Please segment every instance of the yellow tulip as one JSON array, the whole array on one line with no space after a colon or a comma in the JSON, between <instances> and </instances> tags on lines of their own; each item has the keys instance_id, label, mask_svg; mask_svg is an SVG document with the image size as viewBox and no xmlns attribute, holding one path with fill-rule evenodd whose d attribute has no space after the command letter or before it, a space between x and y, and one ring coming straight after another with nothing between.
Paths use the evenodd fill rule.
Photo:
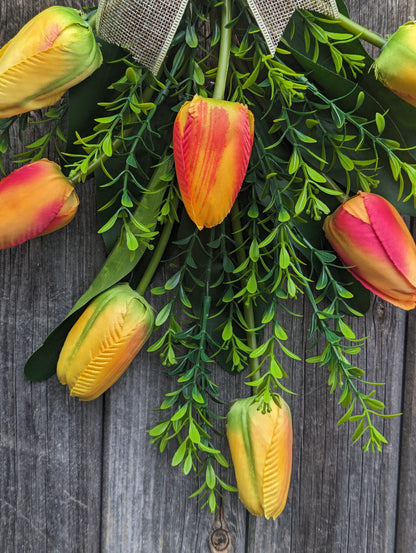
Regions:
<instances>
[{"instance_id":1,"label":"yellow tulip","mask_svg":"<svg viewBox=\"0 0 416 553\"><path fill-rule=\"evenodd\" d=\"M86 401L95 399L107 390L123 374L149 337L153 329L154 316L152 309L142 296L130 288L129 284L119 284L97 296L87 307L68 334L59 356L57 367L57 376L62 385L68 385L71 395Z\"/></svg>"},{"instance_id":2,"label":"yellow tulip","mask_svg":"<svg viewBox=\"0 0 416 553\"><path fill-rule=\"evenodd\" d=\"M292 460L292 425L290 409L284 400L279 396L280 407L272 403L272 410L263 414L252 398L239 399L232 406L227 417L227 438L229 443L237 484L240 499L250 513L256 516L264 516L268 519L278 517L285 507L290 483Z\"/></svg>"},{"instance_id":3,"label":"yellow tulip","mask_svg":"<svg viewBox=\"0 0 416 553\"><path fill-rule=\"evenodd\" d=\"M53 6L41 12L27 23L0 51L0 118L10 117L22 113L52 105L59 100L66 90L82 81L96 70L102 64L102 55L91 28L76 9L59 6Z\"/></svg>"},{"instance_id":4,"label":"yellow tulip","mask_svg":"<svg viewBox=\"0 0 416 553\"><path fill-rule=\"evenodd\" d=\"M183 202L190 218L200 230L205 227L209 228L221 223L230 211L244 180L252 148L254 132L254 117L247 107L239 103L201 97L196 95L193 100L184 104L178 114L174 124L173 147L177 178Z\"/></svg>"}]
</instances>

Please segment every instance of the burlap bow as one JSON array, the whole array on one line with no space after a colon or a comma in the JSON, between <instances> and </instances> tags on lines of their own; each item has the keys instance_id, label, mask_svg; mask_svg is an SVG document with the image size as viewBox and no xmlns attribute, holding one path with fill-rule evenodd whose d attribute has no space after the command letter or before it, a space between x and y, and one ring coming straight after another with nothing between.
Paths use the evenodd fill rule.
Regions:
<instances>
[{"instance_id":1,"label":"burlap bow","mask_svg":"<svg viewBox=\"0 0 416 553\"><path fill-rule=\"evenodd\" d=\"M98 35L108 42L127 48L132 54L135 59L156 74L159 70L180 22L189 0L100 0L97 13L97 21ZM269 50L273 54L288 23L294 11L299 8L316 11L334 18L339 14L335 0L247 0L248 5L263 35Z\"/></svg>"}]
</instances>

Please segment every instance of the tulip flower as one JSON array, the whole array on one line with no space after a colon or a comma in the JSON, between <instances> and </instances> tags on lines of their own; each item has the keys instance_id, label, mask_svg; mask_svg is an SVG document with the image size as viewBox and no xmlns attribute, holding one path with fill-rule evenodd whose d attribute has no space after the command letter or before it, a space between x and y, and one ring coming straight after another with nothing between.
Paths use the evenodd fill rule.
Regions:
<instances>
[{"instance_id":1,"label":"tulip flower","mask_svg":"<svg viewBox=\"0 0 416 553\"><path fill-rule=\"evenodd\" d=\"M275 519L279 516L285 507L290 483L292 459L292 426L290 409L284 400L279 397L279 406L273 404L270 412L263 413L251 397L237 400L230 409L227 418L227 436L232 457L240 500L251 514Z\"/></svg>"},{"instance_id":2,"label":"tulip flower","mask_svg":"<svg viewBox=\"0 0 416 553\"><path fill-rule=\"evenodd\" d=\"M252 148L254 132L254 117L247 107L239 103L201 97L197 95L181 107L174 124L173 147L177 178L183 202L190 218L200 230L204 227L212 227L220 223L229 213L244 180Z\"/></svg>"},{"instance_id":3,"label":"tulip flower","mask_svg":"<svg viewBox=\"0 0 416 553\"><path fill-rule=\"evenodd\" d=\"M95 399L107 390L123 374L152 332L154 317L152 309L144 298L124 283L115 286L97 296L87 307L68 334L59 356L57 367L57 376L62 385L68 385L71 395L86 401Z\"/></svg>"},{"instance_id":4,"label":"tulip flower","mask_svg":"<svg viewBox=\"0 0 416 553\"><path fill-rule=\"evenodd\" d=\"M81 16L77 9L59 6L53 6L41 12L27 23L0 51L0 118L9 117L53 104L59 100L66 90L83 80L95 71L102 64L102 56L90 26Z\"/></svg>"},{"instance_id":5,"label":"tulip flower","mask_svg":"<svg viewBox=\"0 0 416 553\"><path fill-rule=\"evenodd\" d=\"M10 248L37 236L50 233L61 228L70 222L75 215L79 204L79 199L71 182L62 173L59 165L46 159L41 160L22 166L0 181L0 249Z\"/></svg>"},{"instance_id":6,"label":"tulip flower","mask_svg":"<svg viewBox=\"0 0 416 553\"><path fill-rule=\"evenodd\" d=\"M416 106L416 21L411 21L400 26L396 32L391 36L383 47L379 56L375 61L373 65L376 78L385 86L412 105Z\"/></svg>"},{"instance_id":7,"label":"tulip flower","mask_svg":"<svg viewBox=\"0 0 416 553\"><path fill-rule=\"evenodd\" d=\"M328 240L352 275L374 294L397 306L407 310L413 309L416 304L416 245L402 218L395 208L381 196L371 193L359 192L358 195L346 201L332 214L325 219L324 231Z\"/></svg>"}]
</instances>

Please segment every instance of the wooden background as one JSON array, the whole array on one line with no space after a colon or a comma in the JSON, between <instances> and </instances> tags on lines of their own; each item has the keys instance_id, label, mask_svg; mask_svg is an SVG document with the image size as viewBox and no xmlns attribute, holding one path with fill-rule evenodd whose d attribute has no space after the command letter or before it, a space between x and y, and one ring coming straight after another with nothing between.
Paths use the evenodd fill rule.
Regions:
<instances>
[{"instance_id":1,"label":"wooden background","mask_svg":"<svg viewBox=\"0 0 416 553\"><path fill-rule=\"evenodd\" d=\"M416 446L415 313L408 314L376 299L365 319L352 321L357 334L371 336L357 362L367 368L368 379L389 382L379 393L391 412L403 412L403 417L386 422L384 430L389 442L381 454L363 453L358 445L350 446L348 425L337 429L336 422L341 414L336 398L328 394L327 371L297 362L287 368L296 396L289 398L294 424L294 451L292 480L286 510L276 522L249 516L234 494L225 495L222 514L212 515L188 497L198 482L170 467L171 451L161 455L144 432L157 422L158 414L154 411L173 384L164 373L157 356L140 355L126 374L104 397L87 404L72 399L54 377L43 383L30 384L23 377L24 362L65 315L94 277L104 260L104 249L96 231L93 185L88 183L79 187L81 206L77 217L66 229L0 253L0 519L0 552L7 553L198 553L221 551L228 553L411 553L416 543L416 477L415 464ZM348 0L351 17L384 35L416 15L415 0ZM4 44L28 18L55 2L51 0L0 0L0 44ZM224 399L248 395L241 379L225 378L219 373L216 380L222 385ZM296 339L296 352L304 350L309 308L304 308L305 319L287 322ZM83 2L67 0L59 3L81 8ZM223 477L233 481L232 472Z\"/></svg>"}]
</instances>

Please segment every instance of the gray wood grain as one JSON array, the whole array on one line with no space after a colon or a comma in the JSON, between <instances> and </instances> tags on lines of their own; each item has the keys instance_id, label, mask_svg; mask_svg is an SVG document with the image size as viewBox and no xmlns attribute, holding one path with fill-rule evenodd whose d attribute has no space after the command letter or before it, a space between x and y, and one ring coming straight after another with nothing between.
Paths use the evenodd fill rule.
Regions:
<instances>
[{"instance_id":1,"label":"gray wood grain","mask_svg":"<svg viewBox=\"0 0 416 553\"><path fill-rule=\"evenodd\" d=\"M102 401L84 405L70 400L68 393L54 378L39 384L31 384L24 379L23 368L26 359L63 317L101 265L104 258L103 247L96 234L94 199L94 186L90 183L79 188L81 203L79 215L70 226L54 234L36 239L10 250L0 252L0 269L2 280L0 308L1 334L0 361L1 370L0 409L0 456L2 470L0 476L0 549L5 553L60 553L99 552L100 548L102 429ZM52 1L34 2L0 3L1 43L9 39L22 24L41 9L56 3ZM62 2L79 8L82 3ZM33 129L32 140L38 131ZM12 162L6 169L11 170Z\"/></svg>"},{"instance_id":2,"label":"gray wood grain","mask_svg":"<svg viewBox=\"0 0 416 553\"><path fill-rule=\"evenodd\" d=\"M384 422L388 444L381 454L363 453L358 445L351 446L349 426L336 427L342 412L337 404L337 395L328 395L327 370L298 362L287 363L291 389L297 393L288 399L292 410L294 429L293 475L287 506L278 521L267 521L249 516L235 494L225 494L222 512L214 516L188 497L199 484L170 466L171 448L161 455L145 433L158 419L156 408L173 385L156 355L140 354L126 374L100 399L86 404L72 399L54 377L44 383L28 383L23 376L24 361L61 319L92 280L104 260L104 249L96 231L93 184L79 186L81 205L78 215L68 228L0 253L0 465L0 549L2 553L198 553L222 551L229 553L407 553L413 550L416 539L414 523L416 495L415 456L416 452L415 405L415 318L376 299L365 318L351 321L357 336L370 336L356 363L366 367L368 379L389 382L379 393L391 412L404 412L404 417ZM352 17L383 35L393 30L400 24L416 16L414 0L348 0ZM49 0L33 2L0 0L0 44L9 39L26 19L55 2ZM300 302L295 307L304 319L283 318L283 324L295 338L290 346L301 355L305 354L309 309ZM218 369L214 374L226 403L218 408L223 415L229 408L228 400L248 394L242 379L230 378ZM224 470L222 477L233 484L233 472ZM83 2L64 1L59 4L81 7Z\"/></svg>"}]
</instances>

